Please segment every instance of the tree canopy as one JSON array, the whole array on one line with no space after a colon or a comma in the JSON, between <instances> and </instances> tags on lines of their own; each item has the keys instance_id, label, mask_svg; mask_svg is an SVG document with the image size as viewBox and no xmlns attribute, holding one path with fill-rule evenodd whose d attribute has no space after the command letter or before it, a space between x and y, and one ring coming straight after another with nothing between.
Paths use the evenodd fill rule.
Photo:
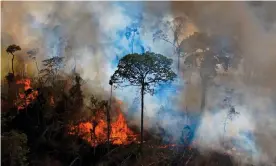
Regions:
<instances>
[{"instance_id":1,"label":"tree canopy","mask_svg":"<svg viewBox=\"0 0 276 166\"><path fill-rule=\"evenodd\" d=\"M185 59L184 63L189 66L200 67L201 73L202 78L213 77L216 75L216 70L217 64L221 64L226 71L231 66L235 65L240 58L240 50L237 44L237 40L232 37L223 37L215 35L209 35L205 33L200 32L196 32L181 42L180 46L181 50L180 51L185 54ZM223 47L219 46L221 37L228 40L228 45ZM195 63L198 59L201 63Z\"/></svg>"},{"instance_id":2,"label":"tree canopy","mask_svg":"<svg viewBox=\"0 0 276 166\"><path fill-rule=\"evenodd\" d=\"M155 86L162 83L173 81L176 76L176 74L171 70L171 66L173 62L173 60L166 57L162 55L151 52L147 52L143 54L129 54L125 56L119 61L118 68L112 76L111 78L112 82L121 86L140 86L144 85L145 92L152 94Z\"/></svg>"},{"instance_id":3,"label":"tree canopy","mask_svg":"<svg viewBox=\"0 0 276 166\"><path fill-rule=\"evenodd\" d=\"M17 51L20 51L21 49L21 47L17 45L13 44L9 46L8 47L6 50L7 53L12 54Z\"/></svg>"}]
</instances>

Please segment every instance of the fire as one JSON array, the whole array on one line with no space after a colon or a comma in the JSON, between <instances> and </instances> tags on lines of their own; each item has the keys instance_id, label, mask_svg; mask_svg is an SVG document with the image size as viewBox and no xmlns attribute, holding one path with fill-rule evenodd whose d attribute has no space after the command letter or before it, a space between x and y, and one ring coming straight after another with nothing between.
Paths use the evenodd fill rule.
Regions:
<instances>
[{"instance_id":1,"label":"fire","mask_svg":"<svg viewBox=\"0 0 276 166\"><path fill-rule=\"evenodd\" d=\"M113 144L123 144L128 141L128 137L129 135L133 136L134 134L128 127L126 123L125 119L122 113L118 111L119 113L118 117L116 122L111 124L111 139L114 139Z\"/></svg>"},{"instance_id":2,"label":"fire","mask_svg":"<svg viewBox=\"0 0 276 166\"><path fill-rule=\"evenodd\" d=\"M80 123L77 126L71 127L69 134L77 134L83 139L91 143L92 146L97 146L98 144L105 143L107 140L107 123L103 115L101 115L97 116L103 119L98 119L93 118L89 121ZM111 126L110 141L112 144L119 145L124 144L128 144L134 141L136 141L137 135L136 135L131 131L126 122L125 118L123 114L120 110L121 109L117 108L116 111L118 115L115 121L111 122Z\"/></svg>"},{"instance_id":3,"label":"fire","mask_svg":"<svg viewBox=\"0 0 276 166\"><path fill-rule=\"evenodd\" d=\"M23 80L19 80L15 83L18 84L24 84L24 89L25 91L31 88L31 80L29 79L21 79Z\"/></svg>"},{"instance_id":4,"label":"fire","mask_svg":"<svg viewBox=\"0 0 276 166\"><path fill-rule=\"evenodd\" d=\"M15 83L19 85L21 85L19 84L24 85L24 91L23 93L19 93L19 97L17 102L16 103L17 109L20 110L25 108L34 100L35 100L38 95L38 91L34 90L32 90L31 84L31 80L29 79L21 79L23 80L19 80Z\"/></svg>"},{"instance_id":5,"label":"fire","mask_svg":"<svg viewBox=\"0 0 276 166\"><path fill-rule=\"evenodd\" d=\"M50 105L53 106L54 106L55 102L54 101L54 97L52 96L50 96Z\"/></svg>"}]
</instances>

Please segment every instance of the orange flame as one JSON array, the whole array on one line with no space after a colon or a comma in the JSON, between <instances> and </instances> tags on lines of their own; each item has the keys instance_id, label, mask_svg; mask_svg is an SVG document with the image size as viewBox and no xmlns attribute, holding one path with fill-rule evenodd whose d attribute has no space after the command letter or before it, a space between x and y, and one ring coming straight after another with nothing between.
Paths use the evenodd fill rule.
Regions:
<instances>
[{"instance_id":1,"label":"orange flame","mask_svg":"<svg viewBox=\"0 0 276 166\"><path fill-rule=\"evenodd\" d=\"M52 96L50 96L50 105L53 106L54 106L55 102L54 101L54 97Z\"/></svg>"},{"instance_id":2,"label":"orange flame","mask_svg":"<svg viewBox=\"0 0 276 166\"><path fill-rule=\"evenodd\" d=\"M92 146L96 146L107 141L107 123L105 120L101 119L98 120L97 123L94 123L95 127L93 130L93 123L95 120L94 118L90 120L92 121L84 122L83 122L76 126L70 128L70 130L69 134L76 134L86 141L90 142ZM120 110L119 108L115 110L118 114L117 118L115 122L111 122L111 126L110 141L113 144L118 145L125 144L129 144L134 141L136 141L137 136L131 131L127 124L124 115ZM97 116L100 117L105 117L103 116Z\"/></svg>"},{"instance_id":3,"label":"orange flame","mask_svg":"<svg viewBox=\"0 0 276 166\"><path fill-rule=\"evenodd\" d=\"M25 108L34 100L35 100L38 95L38 91L34 90L33 90L28 94L27 94L23 92L24 93L19 93L19 97L16 103L17 109L20 110ZM29 79L21 79L23 80L19 80L15 83L19 85L22 84L24 85L24 91L26 91L30 89L32 89L31 84L31 80Z\"/></svg>"}]
</instances>

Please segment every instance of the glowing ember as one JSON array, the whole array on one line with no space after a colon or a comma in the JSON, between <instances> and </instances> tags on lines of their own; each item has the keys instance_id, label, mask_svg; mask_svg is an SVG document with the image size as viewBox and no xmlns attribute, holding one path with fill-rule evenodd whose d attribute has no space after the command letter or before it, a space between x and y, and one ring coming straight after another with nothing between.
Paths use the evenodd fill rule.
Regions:
<instances>
[{"instance_id":1,"label":"glowing ember","mask_svg":"<svg viewBox=\"0 0 276 166\"><path fill-rule=\"evenodd\" d=\"M72 127L71 128L71 132L68 133L71 134L77 134L83 139L91 143L92 146L96 146L101 143L105 143L107 140L107 123L105 120L101 119L96 121L95 119L91 119L91 121L87 122L80 123L78 126ZM131 131L127 125L126 121L120 109L115 110L117 111L118 115L116 121L111 123L111 127L110 142L113 144L119 145L124 144L128 144L134 141L136 141L136 135ZM102 118L105 116L98 116Z\"/></svg>"},{"instance_id":2,"label":"glowing ember","mask_svg":"<svg viewBox=\"0 0 276 166\"><path fill-rule=\"evenodd\" d=\"M55 102L54 104L54 97L52 95L50 98L50 105L53 106L54 106Z\"/></svg>"},{"instance_id":3,"label":"glowing ember","mask_svg":"<svg viewBox=\"0 0 276 166\"><path fill-rule=\"evenodd\" d=\"M20 93L19 92L19 97L16 103L17 109L20 110L25 108L34 100L35 100L38 95L38 91L36 91L32 90L31 84L31 80L29 79L23 79L18 81L15 83L19 85L22 84L24 85L24 91L26 92Z\"/></svg>"}]
</instances>

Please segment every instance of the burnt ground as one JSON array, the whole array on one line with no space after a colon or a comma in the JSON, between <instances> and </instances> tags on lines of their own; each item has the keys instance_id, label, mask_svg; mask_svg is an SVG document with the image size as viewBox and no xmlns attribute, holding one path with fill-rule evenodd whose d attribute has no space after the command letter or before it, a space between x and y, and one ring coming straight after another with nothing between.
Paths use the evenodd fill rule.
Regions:
<instances>
[{"instance_id":1,"label":"burnt ground","mask_svg":"<svg viewBox=\"0 0 276 166\"><path fill-rule=\"evenodd\" d=\"M130 144L132 145L113 146L109 153L107 154L100 155L100 147L96 150L98 155L97 160L91 165L100 166L118 166L116 165L125 166L129 165L134 166L142 166L140 165L147 166L184 166L182 165L189 166L232 166L241 165L234 161L232 157L226 154L222 154L214 151L204 155L199 152L196 148L182 147L167 147L155 145L147 144L144 145L143 155L139 152L138 144Z\"/></svg>"}]
</instances>

